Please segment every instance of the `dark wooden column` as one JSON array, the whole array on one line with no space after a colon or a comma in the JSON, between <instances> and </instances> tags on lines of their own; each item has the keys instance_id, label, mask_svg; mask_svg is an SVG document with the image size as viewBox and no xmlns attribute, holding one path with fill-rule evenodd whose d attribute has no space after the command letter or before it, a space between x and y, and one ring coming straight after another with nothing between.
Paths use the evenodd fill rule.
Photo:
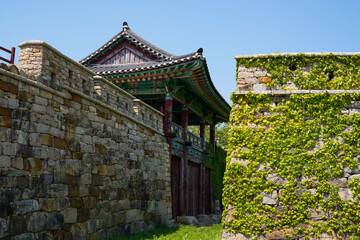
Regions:
<instances>
[{"instance_id":1,"label":"dark wooden column","mask_svg":"<svg viewBox=\"0 0 360 240\"><path fill-rule=\"evenodd\" d=\"M164 121L163 127L164 129L164 133L167 138L168 143L170 146L170 150L171 148L171 129L172 115L172 111L173 99L172 92L168 92L167 94L166 92L165 102Z\"/></svg>"},{"instance_id":2,"label":"dark wooden column","mask_svg":"<svg viewBox=\"0 0 360 240\"><path fill-rule=\"evenodd\" d=\"M215 153L216 148L215 143L215 124L211 124L210 127L210 143L212 144L214 153Z\"/></svg>"},{"instance_id":3,"label":"dark wooden column","mask_svg":"<svg viewBox=\"0 0 360 240\"><path fill-rule=\"evenodd\" d=\"M214 154L216 151L215 134L215 125L213 122L210 126L210 142L212 145ZM213 187L210 187L210 211L211 213L215 213L215 204L214 191ZM209 173L212 175L215 173L211 172Z\"/></svg>"},{"instance_id":4,"label":"dark wooden column","mask_svg":"<svg viewBox=\"0 0 360 240\"><path fill-rule=\"evenodd\" d=\"M181 160L180 187L180 214L183 215L188 215L188 177L189 179L188 172L188 164L187 147L186 143L187 141L187 137L188 115L188 108L185 104L182 108L182 120L181 118L182 127L184 131L183 138L184 142L183 149L183 156Z\"/></svg>"},{"instance_id":5,"label":"dark wooden column","mask_svg":"<svg viewBox=\"0 0 360 240\"><path fill-rule=\"evenodd\" d=\"M205 152L206 148L205 135L205 121L203 118L200 123L200 137L203 141L202 148L202 160L200 168L200 210L200 214L205 214L205 208L206 204L205 202L209 200L207 199L206 198L205 192L206 182L206 170L205 166L206 156Z\"/></svg>"}]
</instances>

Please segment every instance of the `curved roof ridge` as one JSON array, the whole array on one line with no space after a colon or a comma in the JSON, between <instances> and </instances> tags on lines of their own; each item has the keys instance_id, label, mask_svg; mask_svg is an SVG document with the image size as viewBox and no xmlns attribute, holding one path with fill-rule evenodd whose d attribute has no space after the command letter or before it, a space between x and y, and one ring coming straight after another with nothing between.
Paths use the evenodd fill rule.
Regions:
<instances>
[{"instance_id":1,"label":"curved roof ridge","mask_svg":"<svg viewBox=\"0 0 360 240\"><path fill-rule=\"evenodd\" d=\"M146 49L146 46L151 49L155 50L155 51L160 53L166 57L169 58L176 56L176 55L170 53L152 44L141 37L129 29L129 30L124 31L127 33L136 40L145 45L145 51L149 49ZM141 48L144 48L144 47L140 45ZM133 40L127 39L131 41Z\"/></svg>"},{"instance_id":2,"label":"curved roof ridge","mask_svg":"<svg viewBox=\"0 0 360 240\"><path fill-rule=\"evenodd\" d=\"M196 59L200 59L205 60L205 56L204 58L198 51L189 54L180 56L176 56L175 58L158 61L151 61L138 63L118 64L99 64L89 65L88 68L92 70L94 72L98 74L120 73L129 72L134 72L143 70L148 69L154 69L177 64L190 61Z\"/></svg>"},{"instance_id":3,"label":"curved roof ridge","mask_svg":"<svg viewBox=\"0 0 360 240\"><path fill-rule=\"evenodd\" d=\"M125 23L124 21L122 30L108 41L96 50L78 62L82 63L80 64L85 64L94 57L99 54L114 43L116 41L123 37L137 45L144 50L150 53L151 54L156 56L161 59L170 59L176 57L176 55L170 53L152 44L141 37L132 31L131 30L126 22Z\"/></svg>"}]
</instances>

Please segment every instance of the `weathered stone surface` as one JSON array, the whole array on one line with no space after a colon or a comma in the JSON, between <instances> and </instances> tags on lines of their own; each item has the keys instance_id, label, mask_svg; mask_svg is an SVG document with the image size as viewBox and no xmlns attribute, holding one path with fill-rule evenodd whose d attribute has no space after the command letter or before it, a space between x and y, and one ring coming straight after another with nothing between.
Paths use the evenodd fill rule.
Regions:
<instances>
[{"instance_id":1,"label":"weathered stone surface","mask_svg":"<svg viewBox=\"0 0 360 240\"><path fill-rule=\"evenodd\" d=\"M57 202L55 198L40 198L39 201L39 205L41 210L45 210L46 211L51 212L57 209Z\"/></svg>"},{"instance_id":2,"label":"weathered stone surface","mask_svg":"<svg viewBox=\"0 0 360 240\"><path fill-rule=\"evenodd\" d=\"M258 79L260 84L261 83L266 84L271 82L272 81L271 78L270 78L266 76L262 77L259 77Z\"/></svg>"},{"instance_id":3,"label":"weathered stone surface","mask_svg":"<svg viewBox=\"0 0 360 240\"><path fill-rule=\"evenodd\" d=\"M9 216L9 226L8 224L9 234L12 235L18 235L23 233L27 231L26 227L27 225L27 221L28 217L26 216Z\"/></svg>"},{"instance_id":4,"label":"weathered stone surface","mask_svg":"<svg viewBox=\"0 0 360 240\"><path fill-rule=\"evenodd\" d=\"M177 219L178 224L189 225L197 225L198 223L198 221L196 217L192 216L178 216Z\"/></svg>"},{"instance_id":5,"label":"weathered stone surface","mask_svg":"<svg viewBox=\"0 0 360 240\"><path fill-rule=\"evenodd\" d=\"M6 235L6 233L8 229L7 223L6 219L2 218L0 218L0 238L4 238Z\"/></svg>"},{"instance_id":6,"label":"weathered stone surface","mask_svg":"<svg viewBox=\"0 0 360 240\"><path fill-rule=\"evenodd\" d=\"M102 80L96 85L102 94L101 98L96 97L93 74L49 47L27 45L22 47L19 57L19 68L22 76L31 76L31 82L25 78L15 78L0 74L0 238L19 239L106 239L115 234L128 234L134 231L145 230L166 221L170 215L170 164L168 146L163 139L162 115L140 102L133 103L133 99L107 82ZM153 203L151 208L148 207L150 196ZM104 106L99 100L104 100L109 108ZM112 101L121 98L122 104ZM129 117L122 117L125 112ZM136 104L136 115L133 108Z\"/></svg>"},{"instance_id":7,"label":"weathered stone surface","mask_svg":"<svg viewBox=\"0 0 360 240\"><path fill-rule=\"evenodd\" d=\"M45 229L46 219L44 213L35 213L31 215L28 221L27 228L28 231L33 232L37 232L41 231Z\"/></svg>"},{"instance_id":8,"label":"weathered stone surface","mask_svg":"<svg viewBox=\"0 0 360 240\"><path fill-rule=\"evenodd\" d=\"M15 210L17 214L22 215L33 212L39 210L39 204L37 200L20 200L15 203Z\"/></svg>"},{"instance_id":9,"label":"weathered stone surface","mask_svg":"<svg viewBox=\"0 0 360 240\"><path fill-rule=\"evenodd\" d=\"M36 239L33 233L24 233L13 237L14 240L36 240Z\"/></svg>"},{"instance_id":10,"label":"weathered stone surface","mask_svg":"<svg viewBox=\"0 0 360 240\"><path fill-rule=\"evenodd\" d=\"M56 230L61 228L64 222L64 216L60 213L56 212L52 212L48 214L46 222L46 228L49 230Z\"/></svg>"},{"instance_id":11,"label":"weathered stone surface","mask_svg":"<svg viewBox=\"0 0 360 240\"><path fill-rule=\"evenodd\" d=\"M270 194L262 193L261 194L263 197L262 203L265 204L270 205L274 205L278 204L279 200L276 198L274 197L278 195L277 192L278 191L274 191Z\"/></svg>"},{"instance_id":12,"label":"weathered stone surface","mask_svg":"<svg viewBox=\"0 0 360 240\"><path fill-rule=\"evenodd\" d=\"M77 208L68 208L63 211L62 210L62 214L64 217L64 223L76 223L77 221Z\"/></svg>"}]
</instances>

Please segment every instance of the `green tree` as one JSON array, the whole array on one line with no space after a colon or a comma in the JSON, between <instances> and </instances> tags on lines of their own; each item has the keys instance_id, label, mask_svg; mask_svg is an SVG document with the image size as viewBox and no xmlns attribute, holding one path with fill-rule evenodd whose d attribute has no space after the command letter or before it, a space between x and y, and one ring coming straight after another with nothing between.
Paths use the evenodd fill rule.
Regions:
<instances>
[{"instance_id":1,"label":"green tree","mask_svg":"<svg viewBox=\"0 0 360 240\"><path fill-rule=\"evenodd\" d=\"M215 140L218 146L222 147L225 150L227 150L228 140L229 123L219 123L215 125ZM189 126L188 129L190 132L198 136L200 136L200 127L198 126ZM207 125L205 127L205 138L207 142L210 142L210 127L211 126Z\"/></svg>"}]
</instances>

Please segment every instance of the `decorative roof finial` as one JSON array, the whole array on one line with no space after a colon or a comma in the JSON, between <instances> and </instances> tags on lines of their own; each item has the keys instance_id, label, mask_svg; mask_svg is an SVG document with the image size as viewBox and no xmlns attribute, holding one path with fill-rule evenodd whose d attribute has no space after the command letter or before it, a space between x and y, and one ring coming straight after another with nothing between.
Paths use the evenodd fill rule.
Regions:
<instances>
[{"instance_id":1,"label":"decorative roof finial","mask_svg":"<svg viewBox=\"0 0 360 240\"><path fill-rule=\"evenodd\" d=\"M127 21L123 22L123 30L127 30L130 29L127 22L125 22Z\"/></svg>"},{"instance_id":2,"label":"decorative roof finial","mask_svg":"<svg viewBox=\"0 0 360 240\"><path fill-rule=\"evenodd\" d=\"M197 51L198 54L202 55L203 52L203 48L199 48Z\"/></svg>"}]
</instances>

